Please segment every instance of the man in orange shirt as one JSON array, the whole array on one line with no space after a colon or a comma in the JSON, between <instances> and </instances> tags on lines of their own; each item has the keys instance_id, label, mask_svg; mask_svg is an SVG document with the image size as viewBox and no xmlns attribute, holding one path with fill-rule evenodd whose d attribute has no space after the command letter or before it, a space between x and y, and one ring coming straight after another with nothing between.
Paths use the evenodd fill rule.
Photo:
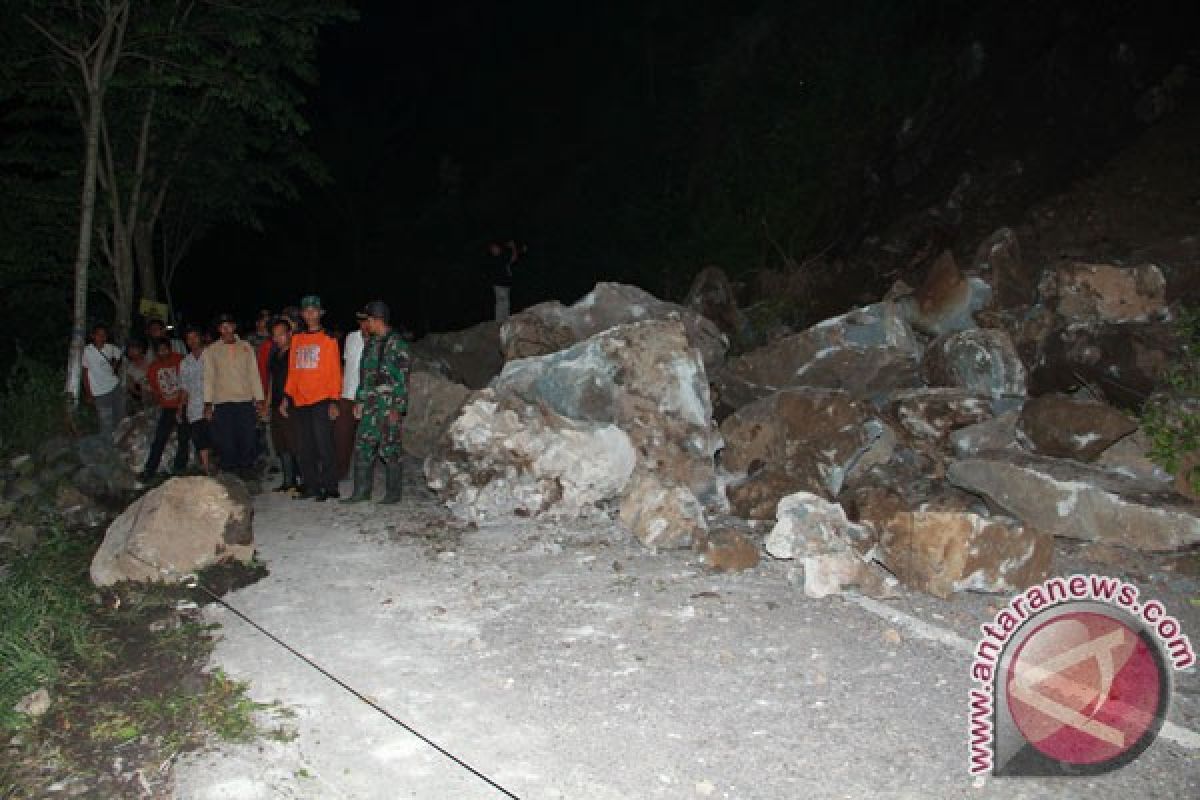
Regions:
<instances>
[{"instance_id":1,"label":"man in orange shirt","mask_svg":"<svg viewBox=\"0 0 1200 800\"><path fill-rule=\"evenodd\" d=\"M301 313L306 330L292 336L288 374L280 410L281 416L293 418L298 441L298 454L304 482L303 497L314 497L319 503L339 496L333 436L333 426L339 412L337 401L342 389L341 363L338 344L321 326L323 311L319 297L310 294L301 300Z\"/></svg>"},{"instance_id":2,"label":"man in orange shirt","mask_svg":"<svg viewBox=\"0 0 1200 800\"><path fill-rule=\"evenodd\" d=\"M146 464L139 478L145 484L155 478L163 452L172 432L177 431L177 448L172 471L175 475L181 473L187 468L190 445L189 426L182 408L183 393L180 378L180 365L184 357L173 351L170 341L164 337L153 341L156 357L147 370L147 383L160 409L154 437Z\"/></svg>"}]
</instances>

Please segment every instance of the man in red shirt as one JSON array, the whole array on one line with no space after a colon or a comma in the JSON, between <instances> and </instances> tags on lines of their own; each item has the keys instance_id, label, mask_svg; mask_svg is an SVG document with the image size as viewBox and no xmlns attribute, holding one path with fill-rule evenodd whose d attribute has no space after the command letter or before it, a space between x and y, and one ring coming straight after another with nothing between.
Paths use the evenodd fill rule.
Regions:
<instances>
[{"instance_id":1,"label":"man in red shirt","mask_svg":"<svg viewBox=\"0 0 1200 800\"><path fill-rule=\"evenodd\" d=\"M177 432L177 447L172 472L179 475L186 469L189 457L190 431L183 407L184 396L180 379L180 365L184 356L173 351L169 340L161 338L153 342L155 349L155 359L147 371L147 381L151 392L159 408L159 416L152 445L144 468L139 478L145 484L155 478L163 452L172 432Z\"/></svg>"}]
</instances>

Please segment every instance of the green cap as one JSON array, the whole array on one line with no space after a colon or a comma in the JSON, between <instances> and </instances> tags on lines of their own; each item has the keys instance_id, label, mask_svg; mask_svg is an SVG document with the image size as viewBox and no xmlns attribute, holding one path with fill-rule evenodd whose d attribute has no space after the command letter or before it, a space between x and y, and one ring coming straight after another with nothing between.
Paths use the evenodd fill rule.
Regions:
<instances>
[{"instance_id":1,"label":"green cap","mask_svg":"<svg viewBox=\"0 0 1200 800\"><path fill-rule=\"evenodd\" d=\"M314 295L306 295L301 299L300 304L301 309L313 308L320 309L322 308L321 300L318 295L312 294Z\"/></svg>"}]
</instances>

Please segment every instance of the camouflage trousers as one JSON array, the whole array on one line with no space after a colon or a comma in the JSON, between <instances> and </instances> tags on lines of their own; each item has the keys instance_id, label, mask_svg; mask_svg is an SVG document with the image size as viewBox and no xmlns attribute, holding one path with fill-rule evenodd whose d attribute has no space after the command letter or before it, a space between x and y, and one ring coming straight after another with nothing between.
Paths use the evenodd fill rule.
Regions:
<instances>
[{"instance_id":1,"label":"camouflage trousers","mask_svg":"<svg viewBox=\"0 0 1200 800\"><path fill-rule=\"evenodd\" d=\"M386 411L375 411L367 409L359 423L355 443L355 454L368 459L377 456L387 463L397 462L402 456L402 421L394 424L388 421Z\"/></svg>"}]
</instances>

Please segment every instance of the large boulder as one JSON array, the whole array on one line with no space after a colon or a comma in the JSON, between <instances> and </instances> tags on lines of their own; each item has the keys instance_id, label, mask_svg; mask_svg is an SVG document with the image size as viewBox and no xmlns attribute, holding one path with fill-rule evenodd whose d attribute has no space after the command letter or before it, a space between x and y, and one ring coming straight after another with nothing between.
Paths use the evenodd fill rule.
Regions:
<instances>
[{"instance_id":1,"label":"large boulder","mask_svg":"<svg viewBox=\"0 0 1200 800\"><path fill-rule=\"evenodd\" d=\"M812 493L798 492L782 499L778 506L776 523L764 543L765 550L774 558L801 561L804 571L804 591L807 596L819 598L851 588L860 588L873 592L879 588L881 578L871 563L876 539L871 528L849 522L841 506Z\"/></svg>"},{"instance_id":2,"label":"large boulder","mask_svg":"<svg viewBox=\"0 0 1200 800\"><path fill-rule=\"evenodd\" d=\"M739 308L735 291L725 272L718 266L708 266L695 276L683 305L715 323L722 332L733 342L744 342L750 338L749 323L745 316Z\"/></svg>"},{"instance_id":3,"label":"large boulder","mask_svg":"<svg viewBox=\"0 0 1200 800\"><path fill-rule=\"evenodd\" d=\"M1100 391L1109 404L1136 411L1154 391L1167 369L1179 356L1179 344L1168 322L1138 322L1136 323L1062 324L1045 334L1040 341L1034 365L1030 372L1030 393L1034 395L1071 391L1084 386Z\"/></svg>"},{"instance_id":4,"label":"large boulder","mask_svg":"<svg viewBox=\"0 0 1200 800\"><path fill-rule=\"evenodd\" d=\"M1200 543L1200 511L1179 495L1163 490L1161 484L1140 482L1119 473L1067 460L1008 452L992 452L951 463L946 475L953 484L981 495L1031 528L1066 538L1102 542L1134 549L1155 551L1179 549Z\"/></svg>"},{"instance_id":5,"label":"large boulder","mask_svg":"<svg viewBox=\"0 0 1200 800\"><path fill-rule=\"evenodd\" d=\"M1101 264L1073 263L1047 272L1039 287L1042 303L1053 309L1061 316L1072 322L1122 323L1160 318L1167 313L1166 282L1158 266L1148 264L1130 268Z\"/></svg>"},{"instance_id":6,"label":"large boulder","mask_svg":"<svg viewBox=\"0 0 1200 800\"><path fill-rule=\"evenodd\" d=\"M984 328L957 332L938 338L927 348L921 365L925 381L932 386L956 387L989 396L999 411L1020 405L1027 394L1027 372L1009 334L1002 329Z\"/></svg>"},{"instance_id":7,"label":"large boulder","mask_svg":"<svg viewBox=\"0 0 1200 800\"><path fill-rule=\"evenodd\" d=\"M691 490L684 486L666 486L652 473L641 471L624 494L619 509L619 521L646 546L658 548L690 546L704 541L708 526L704 508Z\"/></svg>"},{"instance_id":8,"label":"large boulder","mask_svg":"<svg viewBox=\"0 0 1200 800\"><path fill-rule=\"evenodd\" d=\"M411 348L414 371L434 372L451 381L462 384L472 389L484 388L501 370L505 361L500 342L500 322L486 321L460 331L429 334L414 343Z\"/></svg>"},{"instance_id":9,"label":"large boulder","mask_svg":"<svg viewBox=\"0 0 1200 800\"><path fill-rule=\"evenodd\" d=\"M409 376L408 410L405 417L403 443L405 451L411 455L422 459L432 454L451 423L458 415L471 393L466 386L452 381L439 374L423 371L412 371Z\"/></svg>"},{"instance_id":10,"label":"large boulder","mask_svg":"<svg viewBox=\"0 0 1200 800\"><path fill-rule=\"evenodd\" d=\"M498 402L494 390L482 390L461 409L425 466L427 481L456 516L476 522L511 515L580 516L618 495L625 488L636 464L636 453L628 436L615 425L578 422L507 396Z\"/></svg>"},{"instance_id":11,"label":"large boulder","mask_svg":"<svg viewBox=\"0 0 1200 800\"><path fill-rule=\"evenodd\" d=\"M959 428L949 434L947 442L952 454L961 458L975 455L988 450L1024 449L1018 437L1018 423L1021 415L1017 409L998 415L992 419Z\"/></svg>"},{"instance_id":12,"label":"large boulder","mask_svg":"<svg viewBox=\"0 0 1200 800\"><path fill-rule=\"evenodd\" d=\"M713 369L722 363L729 343L715 323L697 312L679 305L666 302L635 286L602 281L572 306L567 307L556 301L542 303L526 309L505 321L500 330L501 347L507 361L553 353L616 326L652 320L679 319L684 327L689 345L700 353L707 369Z\"/></svg>"},{"instance_id":13,"label":"large boulder","mask_svg":"<svg viewBox=\"0 0 1200 800\"><path fill-rule=\"evenodd\" d=\"M856 461L884 431L879 423L868 427L871 416L867 406L840 389L788 389L746 406L721 422L721 435L725 445L721 453L721 464L727 471L745 477L726 490L735 514L750 519L774 519L779 501L786 495L804 490L831 498L837 495Z\"/></svg>"},{"instance_id":14,"label":"large boulder","mask_svg":"<svg viewBox=\"0 0 1200 800\"><path fill-rule=\"evenodd\" d=\"M148 582L182 582L188 574L207 567L232 560L247 562L253 557L253 510L250 495L242 484L234 478L182 477L172 479L141 496L111 524L92 562L90 576L96 586L110 586L123 581Z\"/></svg>"},{"instance_id":15,"label":"large boulder","mask_svg":"<svg viewBox=\"0 0 1200 800\"><path fill-rule=\"evenodd\" d=\"M857 397L871 397L898 387L920 386L919 367L921 346L897 304L889 301L863 307L824 321L799 333L784 337L732 360L714 377L723 402L736 409L781 389L799 387L842 389Z\"/></svg>"},{"instance_id":16,"label":"large boulder","mask_svg":"<svg viewBox=\"0 0 1200 800\"><path fill-rule=\"evenodd\" d=\"M965 274L960 270L951 253L947 250L933 262L922 284L915 293L904 305L909 321L916 330L932 336L974 328L976 324L973 315L990 305L992 294L991 287L979 277Z\"/></svg>"},{"instance_id":17,"label":"large boulder","mask_svg":"<svg viewBox=\"0 0 1200 800\"><path fill-rule=\"evenodd\" d=\"M995 305L1002 309L1019 307L1032 303L1036 295L1038 279L1037 272L1027 264L1023 258L1017 236L1010 228L1004 227L997 230L981 243L976 252L974 268L987 277L994 290Z\"/></svg>"},{"instance_id":18,"label":"large boulder","mask_svg":"<svg viewBox=\"0 0 1200 800\"><path fill-rule=\"evenodd\" d=\"M1019 431L1039 454L1090 462L1118 441L1137 430L1137 421L1128 415L1105 404L1059 395L1046 395L1029 400L1022 409L1019 420Z\"/></svg>"},{"instance_id":19,"label":"large boulder","mask_svg":"<svg viewBox=\"0 0 1200 800\"><path fill-rule=\"evenodd\" d=\"M1092 463L1143 482L1160 484L1167 486L1173 483L1176 478L1149 458L1153 443L1149 435L1144 431L1139 429L1104 450Z\"/></svg>"},{"instance_id":20,"label":"large boulder","mask_svg":"<svg viewBox=\"0 0 1200 800\"><path fill-rule=\"evenodd\" d=\"M721 443L719 433L712 427L712 412L705 369L697 351L691 347L685 326L678 320L656 320L614 327L566 350L545 356L510 362L492 384L495 391L547 409L568 419L596 424L614 424L628 435L638 453L639 467L656 473L668 485L684 485L706 504L717 495L714 456Z\"/></svg>"},{"instance_id":21,"label":"large boulder","mask_svg":"<svg viewBox=\"0 0 1200 800\"><path fill-rule=\"evenodd\" d=\"M985 517L969 512L901 511L893 515L880 525L879 560L906 586L943 598L960 591L996 592L1015 592L1045 579L1049 573L1053 556L1053 539L1049 534L1024 526L1007 517Z\"/></svg>"},{"instance_id":22,"label":"large boulder","mask_svg":"<svg viewBox=\"0 0 1200 800\"><path fill-rule=\"evenodd\" d=\"M936 387L932 388L904 389L892 393L885 405L886 415L913 439L942 444L952 431L989 420L993 415L988 397L959 388Z\"/></svg>"},{"instance_id":23,"label":"large boulder","mask_svg":"<svg viewBox=\"0 0 1200 800\"><path fill-rule=\"evenodd\" d=\"M510 362L489 388L467 403L426 465L427 478L456 514L472 519L510 513L574 515L599 502L622 499L636 488L643 497L658 497L640 477L652 473L667 491L685 487L702 505L718 502L714 455L721 439L712 427L706 375L699 354L689 346L686 330L680 320L657 320L614 327L560 352ZM681 543L690 533L672 532L667 538ZM690 508L676 492L670 501ZM628 507L624 518L635 519ZM672 520L686 517L672 512ZM631 482L636 469L640 480Z\"/></svg>"}]
</instances>

